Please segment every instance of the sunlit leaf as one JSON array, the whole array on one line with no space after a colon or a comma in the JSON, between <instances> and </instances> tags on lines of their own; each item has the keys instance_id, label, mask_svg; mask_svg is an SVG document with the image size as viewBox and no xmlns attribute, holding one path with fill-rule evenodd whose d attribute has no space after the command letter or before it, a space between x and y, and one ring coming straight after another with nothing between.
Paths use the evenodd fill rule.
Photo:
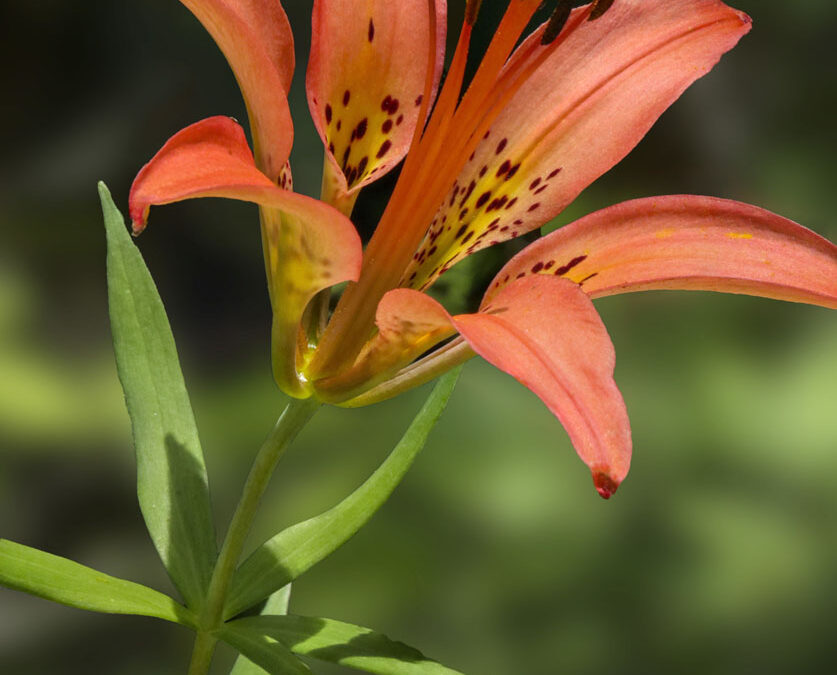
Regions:
<instances>
[{"instance_id":1,"label":"sunlit leaf","mask_svg":"<svg viewBox=\"0 0 837 675\"><path fill-rule=\"evenodd\" d=\"M250 617L234 621L228 626L241 635L249 635L254 641L258 638L274 640L290 649L295 653L381 675L457 675L459 671L455 671L427 658L419 651L402 643L391 640L384 635L366 628L330 619L289 615L285 616L264 616Z\"/></svg>"},{"instance_id":2,"label":"sunlit leaf","mask_svg":"<svg viewBox=\"0 0 837 675\"><path fill-rule=\"evenodd\" d=\"M264 672L280 675L306 675L312 672L308 666L294 656L288 648L279 642L257 631L231 624L226 624L218 631L218 637L237 649L240 653L246 657L256 669L249 672L258 674Z\"/></svg>"},{"instance_id":3,"label":"sunlit leaf","mask_svg":"<svg viewBox=\"0 0 837 675\"><path fill-rule=\"evenodd\" d=\"M267 600L260 613L263 615L283 615L287 614L291 591L291 585L288 584L271 595ZM229 675L264 675L267 671L254 663L243 655L238 656Z\"/></svg>"},{"instance_id":4,"label":"sunlit leaf","mask_svg":"<svg viewBox=\"0 0 837 675\"><path fill-rule=\"evenodd\" d=\"M173 338L164 308L151 276L125 227L122 216L113 203L106 187L101 182L99 188L105 220L108 248L107 261L110 315L118 371L132 425L138 472L137 488L140 506L149 532L169 574L190 607L200 607L216 556L216 543L209 499L206 471L192 410L180 368Z\"/></svg>"},{"instance_id":5,"label":"sunlit leaf","mask_svg":"<svg viewBox=\"0 0 837 675\"><path fill-rule=\"evenodd\" d=\"M442 377L396 447L385 461L362 486L333 508L315 517L292 526L267 541L250 556L235 573L224 616L229 618L252 606L302 574L334 551L358 531L384 503L406 473L444 409L456 383L460 369L458 368Z\"/></svg>"},{"instance_id":6,"label":"sunlit leaf","mask_svg":"<svg viewBox=\"0 0 837 675\"><path fill-rule=\"evenodd\" d=\"M191 612L168 596L140 584L111 576L62 557L4 539L0 539L0 582L3 586L76 608L105 613L141 615L155 617L189 626L194 625L194 617Z\"/></svg>"}]
</instances>

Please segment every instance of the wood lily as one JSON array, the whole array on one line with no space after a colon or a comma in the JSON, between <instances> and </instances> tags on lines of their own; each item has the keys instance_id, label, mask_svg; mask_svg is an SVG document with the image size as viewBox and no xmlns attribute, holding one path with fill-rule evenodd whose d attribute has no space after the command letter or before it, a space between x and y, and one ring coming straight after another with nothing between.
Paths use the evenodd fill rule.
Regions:
<instances>
[{"instance_id":1,"label":"wood lily","mask_svg":"<svg viewBox=\"0 0 837 675\"><path fill-rule=\"evenodd\" d=\"M609 498L628 472L632 444L625 405L613 379L614 347L590 299L649 288L731 291L837 308L837 247L800 225L751 205L708 197L669 196L628 201L592 214L535 242L511 260L496 276L476 313L452 316L425 292L451 266L474 252L537 229L563 210L584 188L623 158L689 85L704 74L751 29L750 18L717 0L601 0L573 10L571 1L559 0L551 18L520 42L541 0L512 0L468 87L462 92L471 31L481 3L469 1L447 77L440 89L447 17L445 0L315 0L307 82L308 104L326 151L322 202L292 193L288 163L293 131L286 98L293 69L293 38L278 0L181 0L208 29L232 66L247 104L254 153L237 123L226 117L209 118L177 133L141 171L132 187L130 205L135 234L145 227L149 206L197 197L226 197L259 203L269 290L274 313L273 358L276 383L289 394L353 407L378 401L425 382L477 353L536 393L563 424L576 450L591 469L598 493ZM392 196L365 252L349 218L358 191L399 164L405 160ZM328 323L326 289L342 281L350 281Z\"/></svg>"}]
</instances>

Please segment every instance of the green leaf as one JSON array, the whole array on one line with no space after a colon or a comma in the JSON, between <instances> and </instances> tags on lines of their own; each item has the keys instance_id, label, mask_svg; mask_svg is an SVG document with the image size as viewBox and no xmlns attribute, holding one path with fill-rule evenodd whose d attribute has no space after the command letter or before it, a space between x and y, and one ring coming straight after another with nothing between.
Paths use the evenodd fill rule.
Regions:
<instances>
[{"instance_id":1,"label":"green leaf","mask_svg":"<svg viewBox=\"0 0 837 675\"><path fill-rule=\"evenodd\" d=\"M271 595L267 600L260 613L263 615L283 615L287 614L291 591L291 585L288 584ZM264 675L266 671L242 655L239 655L235 662L229 675Z\"/></svg>"},{"instance_id":2,"label":"green leaf","mask_svg":"<svg viewBox=\"0 0 837 675\"><path fill-rule=\"evenodd\" d=\"M250 672L258 673L265 672L277 675L310 675L312 671L307 665L295 657L287 647L262 633L232 624L224 624L217 633L218 637L235 648L259 669Z\"/></svg>"},{"instance_id":3,"label":"green leaf","mask_svg":"<svg viewBox=\"0 0 837 675\"><path fill-rule=\"evenodd\" d=\"M217 554L205 466L192 410L179 364L175 344L164 308L151 276L104 184L100 182L99 187L107 235L107 268L110 316L118 371L132 425L138 472L137 488L140 506L151 537L170 576L190 607L197 608L202 604Z\"/></svg>"},{"instance_id":4,"label":"green leaf","mask_svg":"<svg viewBox=\"0 0 837 675\"><path fill-rule=\"evenodd\" d=\"M449 400L461 369L460 367L443 376L396 447L382 465L353 493L333 508L315 517L292 526L273 537L256 550L240 567L234 576L224 616L230 618L251 607L278 589L292 581L335 550L357 532L385 502L403 477L422 447Z\"/></svg>"},{"instance_id":5,"label":"green leaf","mask_svg":"<svg viewBox=\"0 0 837 675\"><path fill-rule=\"evenodd\" d=\"M194 626L194 614L168 596L140 584L111 576L62 557L4 539L0 539L0 585L72 607L99 612L150 616L189 626Z\"/></svg>"},{"instance_id":6,"label":"green leaf","mask_svg":"<svg viewBox=\"0 0 837 675\"><path fill-rule=\"evenodd\" d=\"M271 639L285 646L295 653L381 675L462 675L458 672L425 657L421 652L400 642L393 641L384 635L363 627L329 619L289 615L285 616L262 616L248 617L231 622L228 626L243 634Z\"/></svg>"}]
</instances>

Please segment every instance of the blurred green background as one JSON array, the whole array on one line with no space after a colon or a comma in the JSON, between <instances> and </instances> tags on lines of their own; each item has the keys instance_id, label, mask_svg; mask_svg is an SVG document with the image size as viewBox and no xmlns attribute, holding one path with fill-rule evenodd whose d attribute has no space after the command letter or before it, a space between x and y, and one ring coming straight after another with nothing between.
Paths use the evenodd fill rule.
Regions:
<instances>
[{"instance_id":1,"label":"blurred green background","mask_svg":"<svg viewBox=\"0 0 837 675\"><path fill-rule=\"evenodd\" d=\"M824 309L751 298L667 292L608 298L597 303L618 351L616 375L631 414L636 453L630 477L610 503L599 499L560 426L536 398L508 377L475 360L468 365L447 411L413 470L381 513L354 540L295 584L291 610L373 626L470 675L585 673L828 673L837 655L833 624L837 603L837 380L837 320ZM109 345L102 228L94 183L104 178L124 211L131 178L170 134L213 113L247 119L232 77L221 55L195 20L176 2L38 0L0 3L0 396L0 535L166 590L171 589L144 530L133 493L134 469L128 426ZM678 192L717 195L757 203L837 240L834 204L837 93L833 55L837 7L831 0L737 0L736 6L754 16L754 31L669 111L632 155L583 194L559 222L627 198ZM158 209L139 243L168 307L204 443L218 522L225 526L255 449L284 402L270 379L269 314L254 207L202 200ZM86 614L0 588L0 672L15 675L49 673L180 674L186 670L192 637L187 631L149 619ZM391 448L427 393L425 389L365 410L324 410L280 467L251 543L335 503L364 479ZM285 2L298 36L299 68L292 92L298 136L292 159L297 189L315 194L323 155L303 102L310 1ZM386 187L365 196L358 209L362 227L369 228ZM450 297L468 298L464 274L452 272L445 286ZM503 2L485 2L483 45ZM484 276L497 261L488 253L472 265ZM217 673L227 672L232 654L221 652ZM461 16L462 1L451 3L453 20ZM315 666L323 674L345 672L337 667Z\"/></svg>"}]
</instances>

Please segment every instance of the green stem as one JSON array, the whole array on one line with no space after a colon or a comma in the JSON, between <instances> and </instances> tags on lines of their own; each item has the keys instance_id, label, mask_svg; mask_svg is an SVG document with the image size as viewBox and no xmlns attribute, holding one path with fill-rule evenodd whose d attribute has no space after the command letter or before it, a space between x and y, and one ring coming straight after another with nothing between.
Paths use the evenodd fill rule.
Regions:
<instances>
[{"instance_id":1,"label":"green stem","mask_svg":"<svg viewBox=\"0 0 837 675\"><path fill-rule=\"evenodd\" d=\"M279 460L298 433L311 418L321 404L317 399L292 399L279 418L257 454L243 489L241 498L234 514L211 578L204 607L198 619L198 631L188 675L205 675L208 671L217 640L212 633L222 625L224 606L230 583L264 491Z\"/></svg>"}]
</instances>

